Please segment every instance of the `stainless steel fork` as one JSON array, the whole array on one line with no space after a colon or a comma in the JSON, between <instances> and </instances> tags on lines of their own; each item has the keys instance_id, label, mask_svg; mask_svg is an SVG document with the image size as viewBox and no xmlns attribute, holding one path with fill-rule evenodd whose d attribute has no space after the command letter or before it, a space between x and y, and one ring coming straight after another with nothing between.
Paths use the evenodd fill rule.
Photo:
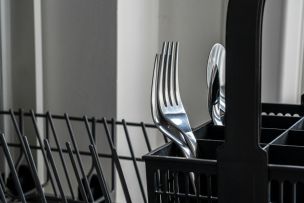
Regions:
<instances>
[{"instance_id":1,"label":"stainless steel fork","mask_svg":"<svg viewBox=\"0 0 304 203\"><path fill-rule=\"evenodd\" d=\"M153 77L152 81L151 102L151 111L153 120L158 129L166 136L176 144L181 150L183 154L186 158L190 158L193 157L192 153L187 144L183 138L183 135L175 128L169 124L161 114L159 111L159 109L157 101L158 97L157 96L158 86L157 84L159 72L158 70L159 68L159 55L156 55L154 67Z\"/></svg>"},{"instance_id":2,"label":"stainless steel fork","mask_svg":"<svg viewBox=\"0 0 304 203\"><path fill-rule=\"evenodd\" d=\"M159 110L158 101L158 89L159 67L159 56L157 53L155 60L153 75L151 93L151 111L153 120L158 129L166 136L171 140L179 147L183 154L186 158L194 158L192 151L190 149L185 141L181 131L167 122L168 121L164 118ZM195 177L195 176L193 172L189 173L190 181L195 195L196 194Z\"/></svg>"},{"instance_id":3,"label":"stainless steel fork","mask_svg":"<svg viewBox=\"0 0 304 203\"><path fill-rule=\"evenodd\" d=\"M162 50L161 59L158 82L158 101L160 112L167 122L174 126L181 131L183 135L185 140L190 148L194 157L197 155L197 141L194 135L187 115L181 99L179 87L178 72L178 64L179 46L179 42L164 42Z\"/></svg>"}]
</instances>

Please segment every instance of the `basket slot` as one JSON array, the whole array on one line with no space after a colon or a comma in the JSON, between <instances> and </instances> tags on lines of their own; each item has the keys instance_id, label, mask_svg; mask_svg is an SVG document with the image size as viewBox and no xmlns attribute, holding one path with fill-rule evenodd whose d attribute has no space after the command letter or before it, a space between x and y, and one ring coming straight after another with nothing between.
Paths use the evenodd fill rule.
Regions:
<instances>
[{"instance_id":1,"label":"basket slot","mask_svg":"<svg viewBox=\"0 0 304 203\"><path fill-rule=\"evenodd\" d=\"M221 141L225 140L225 128L221 126L216 126L212 125L208 124L210 125L205 126L205 128L201 128L201 129L196 131L196 137L203 140L214 140ZM260 143L263 144L267 144L271 142L283 133L286 130L281 129L271 128L262 128L261 130L261 134Z\"/></svg>"},{"instance_id":2,"label":"basket slot","mask_svg":"<svg viewBox=\"0 0 304 203\"><path fill-rule=\"evenodd\" d=\"M303 158L304 156L304 147L300 146L295 146L277 145L271 145L268 150L269 160L269 164L289 165L294 166L304 166Z\"/></svg>"},{"instance_id":3,"label":"basket slot","mask_svg":"<svg viewBox=\"0 0 304 203\"><path fill-rule=\"evenodd\" d=\"M216 160L216 156L217 148L224 143L223 141L213 140L209 140L201 139L196 141L198 141L198 158L201 159L212 160ZM166 152L167 153L166 156L179 157L184 157L179 148L174 144L175 145L171 145L166 151L163 151L163 153Z\"/></svg>"},{"instance_id":4,"label":"basket slot","mask_svg":"<svg viewBox=\"0 0 304 203\"><path fill-rule=\"evenodd\" d=\"M200 128L200 130L195 131L196 137L199 139L204 139L217 140L221 141L225 139L225 128L221 126L215 126L210 123L209 124L204 127L205 128Z\"/></svg>"},{"instance_id":5,"label":"basket slot","mask_svg":"<svg viewBox=\"0 0 304 203\"><path fill-rule=\"evenodd\" d=\"M292 130L304 130L304 122L303 117L297 124L292 127Z\"/></svg>"},{"instance_id":6,"label":"basket slot","mask_svg":"<svg viewBox=\"0 0 304 203\"><path fill-rule=\"evenodd\" d=\"M285 132L284 130L280 129L266 128L262 128L261 130L261 134L260 143L265 144L267 144L271 142L277 138L283 133Z\"/></svg>"},{"instance_id":7,"label":"basket slot","mask_svg":"<svg viewBox=\"0 0 304 203\"><path fill-rule=\"evenodd\" d=\"M278 145L295 146L303 146L304 148L304 131L302 130L288 130L290 131L285 131L280 137L272 142L271 145Z\"/></svg>"},{"instance_id":8,"label":"basket slot","mask_svg":"<svg viewBox=\"0 0 304 203\"><path fill-rule=\"evenodd\" d=\"M304 146L304 131L296 131L293 130L289 131L284 140L284 143L282 144L287 145L300 146Z\"/></svg>"},{"instance_id":9,"label":"basket slot","mask_svg":"<svg viewBox=\"0 0 304 203\"><path fill-rule=\"evenodd\" d=\"M304 116L304 106L302 105L281 104L266 103L263 103L262 106L262 112L268 114L280 115L297 116Z\"/></svg>"},{"instance_id":10,"label":"basket slot","mask_svg":"<svg viewBox=\"0 0 304 203\"><path fill-rule=\"evenodd\" d=\"M298 117L293 117L275 116L271 116L263 115L262 118L262 128L270 128L283 129L287 129L294 125L294 124L302 118Z\"/></svg>"}]
</instances>

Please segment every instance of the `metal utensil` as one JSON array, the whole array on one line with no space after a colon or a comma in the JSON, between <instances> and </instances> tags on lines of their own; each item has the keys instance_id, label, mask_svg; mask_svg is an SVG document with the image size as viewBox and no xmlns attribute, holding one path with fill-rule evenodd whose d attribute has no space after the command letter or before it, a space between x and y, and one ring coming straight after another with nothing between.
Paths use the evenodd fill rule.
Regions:
<instances>
[{"instance_id":1,"label":"metal utensil","mask_svg":"<svg viewBox=\"0 0 304 203\"><path fill-rule=\"evenodd\" d=\"M159 65L159 60L160 56L157 54L155 58L154 70L153 75L151 93L151 111L153 120L158 129L178 146L182 153L186 158L193 158L194 156L192 152L188 146L181 132L175 127L169 124L165 118L164 118L159 110L158 101L158 97ZM195 181L195 177L194 173L190 173L190 181L193 188L194 193L196 193Z\"/></svg>"},{"instance_id":2,"label":"metal utensil","mask_svg":"<svg viewBox=\"0 0 304 203\"><path fill-rule=\"evenodd\" d=\"M193 133L189 120L182 102L179 89L178 70L179 42L164 42L162 51L159 76L158 87L158 102L160 111L162 115L168 123L176 127L182 133L187 144L195 157L197 153L197 141Z\"/></svg>"},{"instance_id":3,"label":"metal utensil","mask_svg":"<svg viewBox=\"0 0 304 203\"><path fill-rule=\"evenodd\" d=\"M207 75L208 97L208 107L209 113L213 121L214 125L224 126L225 105L225 55L226 55L224 46L217 43L211 49L208 61L207 70Z\"/></svg>"},{"instance_id":4,"label":"metal utensil","mask_svg":"<svg viewBox=\"0 0 304 203\"><path fill-rule=\"evenodd\" d=\"M186 158L192 158L193 156L192 152L191 151L180 132L177 130L167 122L160 112L159 109L157 101L158 99L158 89L157 84L159 72L158 73L159 65L159 56L157 53L155 60L154 70L152 82L151 101L151 108L152 118L154 122L158 129L177 145L181 150L183 154Z\"/></svg>"}]
</instances>

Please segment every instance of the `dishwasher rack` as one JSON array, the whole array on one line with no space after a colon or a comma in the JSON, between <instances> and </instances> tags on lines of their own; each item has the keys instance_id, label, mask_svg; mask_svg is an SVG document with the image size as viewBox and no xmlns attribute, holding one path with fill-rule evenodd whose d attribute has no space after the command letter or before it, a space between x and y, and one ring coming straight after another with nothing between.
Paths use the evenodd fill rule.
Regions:
<instances>
[{"instance_id":1,"label":"dishwasher rack","mask_svg":"<svg viewBox=\"0 0 304 203\"><path fill-rule=\"evenodd\" d=\"M113 202L113 194L116 188L115 182L116 174L120 181L126 203L132 203L129 188L135 185L140 188L140 195L142 196L143 202L147 202L143 181L140 174L138 163L143 162L142 158L136 156L132 143L129 128L137 128L145 141L147 151L151 151L151 146L147 130L155 130L156 128L153 124L137 123L131 122L110 120L84 116L80 117L69 116L68 114L60 115L53 115L49 112L45 113L36 113L31 110L27 112L22 110L16 111L11 110L7 111L0 111L0 119L5 123L8 133L0 133L0 156L6 160L8 166L6 170L1 171L0 180L0 200L4 203L17 200L23 203L28 202L73 202L77 203L86 202ZM123 156L118 154L116 147L117 132L118 128L122 128L121 137L123 133L131 156ZM121 161L127 161L132 163L135 171L137 182L132 183L132 186L127 184ZM98 140L108 149L105 150L98 147ZM84 169L89 158L91 161L89 169ZM61 136L65 133L67 142L63 142ZM42 171L46 171L46 175L38 176ZM42 169L37 167L38 164L43 165ZM40 153L40 157L39 161L35 161L39 155ZM106 176L105 170L111 175ZM168 141L164 136L164 143ZM76 134L81 134L81 137L77 137ZM103 150L98 152L96 148ZM19 155L15 153L19 150ZM82 144L88 141L88 144ZM78 186L75 190L75 185Z\"/></svg>"}]
</instances>

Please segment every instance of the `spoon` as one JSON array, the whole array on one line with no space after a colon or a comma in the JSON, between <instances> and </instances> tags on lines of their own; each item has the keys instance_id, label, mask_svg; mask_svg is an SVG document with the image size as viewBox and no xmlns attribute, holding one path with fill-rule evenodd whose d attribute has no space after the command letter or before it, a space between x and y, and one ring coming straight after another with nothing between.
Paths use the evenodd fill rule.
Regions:
<instances>
[{"instance_id":1,"label":"spoon","mask_svg":"<svg viewBox=\"0 0 304 203\"><path fill-rule=\"evenodd\" d=\"M224 126L225 104L225 55L226 55L224 46L218 43L216 43L212 48L210 52L208 61L207 70L207 75L208 97L208 109L214 125L220 126Z\"/></svg>"}]
</instances>

